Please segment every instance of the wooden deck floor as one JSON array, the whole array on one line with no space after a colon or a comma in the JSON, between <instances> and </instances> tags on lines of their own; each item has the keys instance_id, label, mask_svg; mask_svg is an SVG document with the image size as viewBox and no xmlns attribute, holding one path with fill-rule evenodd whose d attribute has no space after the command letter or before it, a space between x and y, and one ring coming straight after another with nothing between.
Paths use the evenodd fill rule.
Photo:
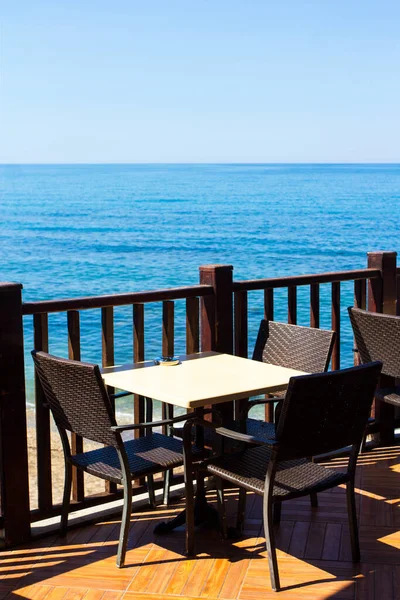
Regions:
<instances>
[{"instance_id":1,"label":"wooden deck floor","mask_svg":"<svg viewBox=\"0 0 400 600\"><path fill-rule=\"evenodd\" d=\"M245 536L238 542L222 542L217 532L201 530L197 535L198 559L190 560L183 555L184 539L183 530L165 537L155 537L152 532L156 523L169 517L181 509L182 502L153 511L144 511L132 518L127 564L124 569L117 569L115 562L119 523L115 520L70 531L65 539L54 536L15 550L0 553L0 597L10 599L30 598L56 600L161 600L179 597L184 600L197 598L255 600L264 598L361 599L391 600L400 596L400 447L377 449L361 456L357 477L357 497L360 526L361 564L351 564L344 490L339 488L319 495L319 508L311 509L308 498L284 503L278 537L278 559L283 589L278 595L271 591L261 520L261 503L259 497L249 496ZM232 491L229 496L229 515L234 518L236 494Z\"/></svg>"}]
</instances>

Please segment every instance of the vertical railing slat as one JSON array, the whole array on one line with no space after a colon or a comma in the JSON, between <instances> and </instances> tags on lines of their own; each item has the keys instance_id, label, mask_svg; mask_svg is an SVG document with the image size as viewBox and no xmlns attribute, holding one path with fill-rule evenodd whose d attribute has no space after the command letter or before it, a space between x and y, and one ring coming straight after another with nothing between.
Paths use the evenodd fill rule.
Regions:
<instances>
[{"instance_id":1,"label":"vertical railing slat","mask_svg":"<svg viewBox=\"0 0 400 600\"><path fill-rule=\"evenodd\" d=\"M354 306L358 308L365 309L366 307L366 290L367 286L366 284L366 280L354 280ZM354 336L353 335L354 357L354 365L360 365L360 360L359 355L357 350Z\"/></svg>"},{"instance_id":2,"label":"vertical railing slat","mask_svg":"<svg viewBox=\"0 0 400 600\"><path fill-rule=\"evenodd\" d=\"M234 293L234 355L246 358L248 357L248 296L247 291L239 291ZM237 421L245 407L248 403L248 399L236 400L234 406L234 417Z\"/></svg>"},{"instance_id":3,"label":"vertical railing slat","mask_svg":"<svg viewBox=\"0 0 400 600\"><path fill-rule=\"evenodd\" d=\"M144 304L133 304L133 352L134 362L141 362L145 360L145 349L144 326ZM144 397L134 393L133 399L134 405L133 407L134 411L134 424L145 422L144 405ZM134 431L134 435L136 438L143 435L144 431L138 429Z\"/></svg>"},{"instance_id":4,"label":"vertical railing slat","mask_svg":"<svg viewBox=\"0 0 400 600\"><path fill-rule=\"evenodd\" d=\"M80 336L80 318L79 311L74 310L67 312L68 340L68 354L70 359L80 361L81 359ZM72 497L74 501L82 501L84 498L84 474L82 470L79 470L73 467L72 476ZM78 454L83 452L83 438L73 433L71 435L71 450L72 454Z\"/></svg>"},{"instance_id":5,"label":"vertical railing slat","mask_svg":"<svg viewBox=\"0 0 400 600\"><path fill-rule=\"evenodd\" d=\"M332 329L336 332L336 336L333 348L332 357L332 370L336 370L340 369L340 282L333 282L332 285Z\"/></svg>"},{"instance_id":6,"label":"vertical railing slat","mask_svg":"<svg viewBox=\"0 0 400 600\"><path fill-rule=\"evenodd\" d=\"M319 284L311 284L310 289L310 326L313 328L320 328L320 288Z\"/></svg>"},{"instance_id":7,"label":"vertical railing slat","mask_svg":"<svg viewBox=\"0 0 400 600\"><path fill-rule=\"evenodd\" d=\"M53 504L52 497L51 445L50 410L45 401L41 385L36 375L35 376L36 433L37 445L38 502L39 510L47 511L51 509ZM48 314L43 313L34 315L34 346L36 350L40 350L48 352Z\"/></svg>"},{"instance_id":8,"label":"vertical railing slat","mask_svg":"<svg viewBox=\"0 0 400 600\"><path fill-rule=\"evenodd\" d=\"M186 298L186 353L191 354L198 353L200 348L200 331L199 322L200 306L199 299L196 297Z\"/></svg>"},{"instance_id":9,"label":"vertical railing slat","mask_svg":"<svg viewBox=\"0 0 400 600\"><path fill-rule=\"evenodd\" d=\"M288 289L288 324L297 324L297 286L290 286Z\"/></svg>"},{"instance_id":10,"label":"vertical railing slat","mask_svg":"<svg viewBox=\"0 0 400 600\"><path fill-rule=\"evenodd\" d=\"M274 318L274 289L272 288L268 288L264 290L264 318L267 320L273 320Z\"/></svg>"},{"instance_id":11,"label":"vertical railing slat","mask_svg":"<svg viewBox=\"0 0 400 600\"><path fill-rule=\"evenodd\" d=\"M101 309L102 339L102 367L112 366L114 363L114 311L112 306L106 306ZM115 483L105 482L105 490L110 493L115 492L117 488ZM114 394L114 388L108 387L109 394ZM112 405L115 413L115 402L112 398Z\"/></svg>"},{"instance_id":12,"label":"vertical railing slat","mask_svg":"<svg viewBox=\"0 0 400 600\"><path fill-rule=\"evenodd\" d=\"M162 356L174 356L174 301L163 301L163 308L162 321L163 325L162 330ZM173 417L173 405L162 403L162 418L164 419ZM164 425L163 432L166 433L167 429Z\"/></svg>"},{"instance_id":13,"label":"vertical railing slat","mask_svg":"<svg viewBox=\"0 0 400 600\"><path fill-rule=\"evenodd\" d=\"M234 292L234 321L235 325L234 336L234 352L236 356L247 358L248 354L248 296L247 291Z\"/></svg>"},{"instance_id":14,"label":"vertical railing slat","mask_svg":"<svg viewBox=\"0 0 400 600\"><path fill-rule=\"evenodd\" d=\"M274 288L268 288L264 290L264 318L269 321L274 320ZM265 404L264 411L264 417L266 422L273 422L274 416L274 409L272 404L268 403L269 404Z\"/></svg>"}]
</instances>

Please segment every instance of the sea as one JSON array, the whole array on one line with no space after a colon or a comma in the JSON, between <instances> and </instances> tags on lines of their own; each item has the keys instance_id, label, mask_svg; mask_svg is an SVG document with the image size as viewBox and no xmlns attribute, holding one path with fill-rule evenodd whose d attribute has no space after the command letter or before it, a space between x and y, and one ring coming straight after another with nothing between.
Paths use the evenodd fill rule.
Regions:
<instances>
[{"instance_id":1,"label":"sea","mask_svg":"<svg viewBox=\"0 0 400 600\"><path fill-rule=\"evenodd\" d=\"M215 263L234 265L234 280L252 279L361 268L367 267L367 251L399 250L400 164L68 164L62 165L0 165L0 280L23 283L23 300L33 301L148 290L195 284L199 282L199 265ZM82 360L101 362L100 310L81 312ZM132 311L128 306L115 309L115 363L131 362L132 358ZM353 283L343 283L341 287L342 334L341 339L341 367L353 364L351 331L346 308L353 304ZM161 306L145 305L146 359L161 355ZM50 352L67 357L67 327L64 313L49 316ZM24 320L27 404L33 406L33 369L30 351L33 347L32 318L27 316ZM251 292L249 296L249 356L263 313L263 292ZM184 301L176 301L176 354L185 353L185 324ZM298 323L309 325L309 288L298 288ZM330 285L321 287L321 327L331 327ZM287 321L287 291L278 289L275 298L276 320ZM132 400L125 398L118 401L117 412L126 416L131 412Z\"/></svg>"}]
</instances>

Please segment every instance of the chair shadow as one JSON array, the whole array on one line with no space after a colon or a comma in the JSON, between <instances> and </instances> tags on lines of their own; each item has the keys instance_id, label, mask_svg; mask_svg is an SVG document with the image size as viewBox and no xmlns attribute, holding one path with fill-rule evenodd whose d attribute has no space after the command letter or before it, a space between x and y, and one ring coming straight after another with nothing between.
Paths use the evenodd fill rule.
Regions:
<instances>
[{"instance_id":1,"label":"chair shadow","mask_svg":"<svg viewBox=\"0 0 400 600\"><path fill-rule=\"evenodd\" d=\"M344 489L338 488L320 494L319 508L311 508L308 497L283 503L281 524L276 529L276 543L278 551L278 564L292 565L295 579L296 565L305 564L311 568L305 574L306 581L285 584L286 576L282 576L282 591L299 590L308 586L312 594L312 586L343 582L341 590L323 598L343 597L343 589L354 585L360 588L374 585L388 566L400 565L398 531L400 524L399 507L400 446L387 449L379 449L360 456L361 473L358 479L357 499L361 513L359 521L361 556L361 564L351 564L350 546ZM52 578L104 561L108 569L116 557L120 520L113 518L102 524L71 529L64 538L57 536L39 541L0 555L0 597L24 599L24 588L34 584L51 585ZM170 507L160 507L153 514L148 508L134 514L129 536L126 568L115 572L120 573L144 565L158 567L168 564L174 565L190 560L184 553L185 537L183 528L164 536L154 534L153 530L156 524L168 518L184 507L184 501L178 501ZM202 527L196 530L196 561L218 558L234 563L242 560L261 561L263 576L269 586L269 574L262 528L262 497L249 495L244 536L237 540L222 540L218 531ZM233 524L237 499L237 490L227 490L227 515L229 524ZM146 550L157 548L171 553L170 557L146 560ZM315 550L301 539L301 534L315 537ZM337 534L340 529L340 539L336 536L335 547L324 542L329 534ZM209 492L210 504L216 503L215 492ZM340 466L340 459L328 463L334 467ZM315 577L315 568L322 575Z\"/></svg>"}]
</instances>

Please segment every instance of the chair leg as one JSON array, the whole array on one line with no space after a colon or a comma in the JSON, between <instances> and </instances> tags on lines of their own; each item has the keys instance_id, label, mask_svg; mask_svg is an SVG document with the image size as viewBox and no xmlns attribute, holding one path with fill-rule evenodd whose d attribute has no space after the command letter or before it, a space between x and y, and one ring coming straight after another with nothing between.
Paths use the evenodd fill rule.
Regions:
<instances>
[{"instance_id":1,"label":"chair leg","mask_svg":"<svg viewBox=\"0 0 400 600\"><path fill-rule=\"evenodd\" d=\"M280 591L280 583L276 552L273 522L273 506L267 495L264 495L263 512L263 516L264 528L270 573L272 590L276 591Z\"/></svg>"},{"instance_id":2,"label":"chair leg","mask_svg":"<svg viewBox=\"0 0 400 600\"><path fill-rule=\"evenodd\" d=\"M353 562L358 563L360 560L360 553L359 542L358 529L356 509L354 489L354 481L348 481L346 487L347 505L349 522L350 538Z\"/></svg>"},{"instance_id":3,"label":"chair leg","mask_svg":"<svg viewBox=\"0 0 400 600\"><path fill-rule=\"evenodd\" d=\"M64 536L67 530L69 509L71 491L72 479L72 466L69 461L65 461L65 475L64 488L62 508L60 526L60 534Z\"/></svg>"},{"instance_id":4,"label":"chair leg","mask_svg":"<svg viewBox=\"0 0 400 600\"><path fill-rule=\"evenodd\" d=\"M132 482L125 477L124 477L123 481L124 495L124 500L119 542L117 556L117 566L120 568L124 566L125 562L125 556L126 552L132 507Z\"/></svg>"},{"instance_id":5,"label":"chair leg","mask_svg":"<svg viewBox=\"0 0 400 600\"><path fill-rule=\"evenodd\" d=\"M149 497L149 501L151 508L155 509L156 507L155 492L153 475L148 475L147 478L148 493Z\"/></svg>"},{"instance_id":6,"label":"chair leg","mask_svg":"<svg viewBox=\"0 0 400 600\"><path fill-rule=\"evenodd\" d=\"M169 505L170 495L170 488L173 471L170 469L164 472L163 491L163 504L168 506Z\"/></svg>"},{"instance_id":7,"label":"chair leg","mask_svg":"<svg viewBox=\"0 0 400 600\"><path fill-rule=\"evenodd\" d=\"M276 502L273 506L273 522L275 525L279 525L281 520L281 513L282 503L280 502Z\"/></svg>"},{"instance_id":8,"label":"chair leg","mask_svg":"<svg viewBox=\"0 0 400 600\"><path fill-rule=\"evenodd\" d=\"M237 521L236 525L238 533L242 535L243 531L245 518L246 502L246 489L240 487L239 492L238 506L237 517Z\"/></svg>"},{"instance_id":9,"label":"chair leg","mask_svg":"<svg viewBox=\"0 0 400 600\"><path fill-rule=\"evenodd\" d=\"M215 477L216 488L217 494L218 512L221 531L223 539L226 539L227 535L226 514L224 496L224 485L223 480L219 477Z\"/></svg>"},{"instance_id":10,"label":"chair leg","mask_svg":"<svg viewBox=\"0 0 400 600\"><path fill-rule=\"evenodd\" d=\"M318 498L317 493L313 492L315 493L311 493L310 496L311 506L314 508L318 507Z\"/></svg>"},{"instance_id":11,"label":"chair leg","mask_svg":"<svg viewBox=\"0 0 400 600\"><path fill-rule=\"evenodd\" d=\"M188 556L192 556L195 554L194 547L194 523L195 519L194 510L194 495L193 478L193 474L189 468L185 466L184 480L185 486L185 494L186 532L186 553Z\"/></svg>"}]
</instances>

